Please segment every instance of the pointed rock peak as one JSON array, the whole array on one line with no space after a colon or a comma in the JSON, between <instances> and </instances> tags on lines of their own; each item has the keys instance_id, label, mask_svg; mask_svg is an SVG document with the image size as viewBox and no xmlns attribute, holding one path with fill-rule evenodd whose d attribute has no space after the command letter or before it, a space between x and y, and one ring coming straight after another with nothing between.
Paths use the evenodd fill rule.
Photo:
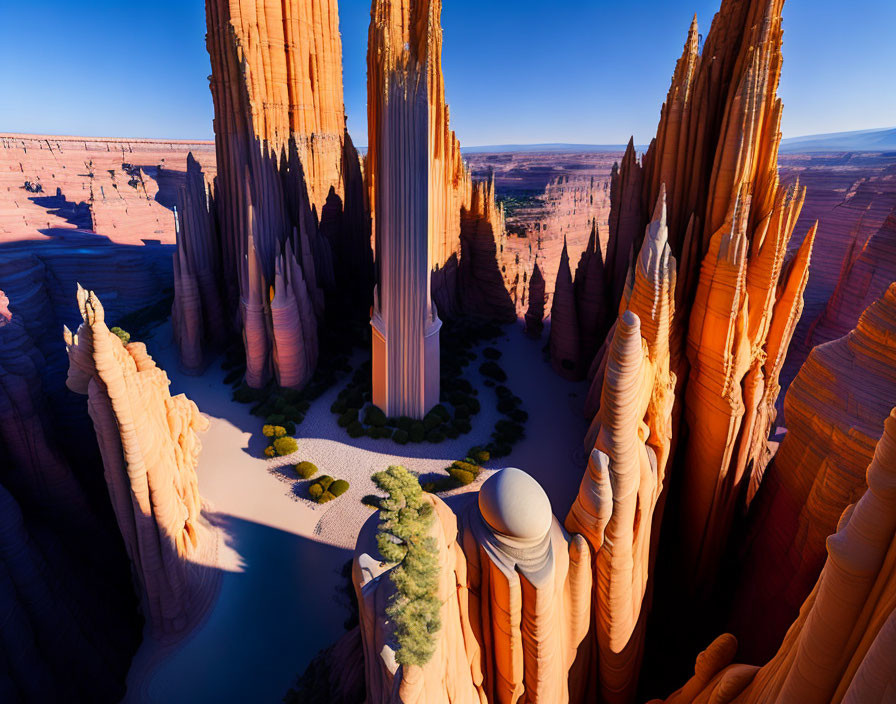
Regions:
<instances>
[{"instance_id":1,"label":"pointed rock peak","mask_svg":"<svg viewBox=\"0 0 896 704\"><path fill-rule=\"evenodd\" d=\"M661 183L660 192L655 205L652 217L652 222L661 222L665 225L667 214L667 206L666 187L665 183Z\"/></svg>"}]
</instances>

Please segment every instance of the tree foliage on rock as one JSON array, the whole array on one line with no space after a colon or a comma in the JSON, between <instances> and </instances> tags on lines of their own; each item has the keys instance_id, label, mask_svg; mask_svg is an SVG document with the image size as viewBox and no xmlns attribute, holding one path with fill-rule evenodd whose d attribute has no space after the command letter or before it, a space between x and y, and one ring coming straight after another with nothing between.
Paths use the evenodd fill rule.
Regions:
<instances>
[{"instance_id":1,"label":"tree foliage on rock","mask_svg":"<svg viewBox=\"0 0 896 704\"><path fill-rule=\"evenodd\" d=\"M399 646L395 659L402 665L425 665L431 658L435 649L434 636L441 628L438 588L439 571L437 541L429 534L435 518L433 505L425 498L417 478L402 466L391 466L385 471L374 474L372 478L379 489L389 495L381 501L379 530L377 536L378 549L385 561L398 563L388 574L396 589L386 613L394 624L395 636Z\"/></svg>"}]
</instances>

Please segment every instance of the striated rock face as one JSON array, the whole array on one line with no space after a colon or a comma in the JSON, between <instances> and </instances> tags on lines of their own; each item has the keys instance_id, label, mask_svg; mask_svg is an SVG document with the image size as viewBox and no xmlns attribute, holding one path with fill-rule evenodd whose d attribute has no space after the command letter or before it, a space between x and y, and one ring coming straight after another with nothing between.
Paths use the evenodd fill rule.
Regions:
<instances>
[{"instance_id":1,"label":"striated rock face","mask_svg":"<svg viewBox=\"0 0 896 704\"><path fill-rule=\"evenodd\" d=\"M435 508L436 518L432 530L438 549L441 628L435 636L436 650L426 665L398 666L395 660L395 642L384 614L393 588L386 578L393 566L380 561L373 538L378 518L373 516L362 531L355 554L353 575L359 600L362 642L364 646L368 702L454 702L482 704L489 702L569 702L569 672L587 630L591 587L589 553L581 536L568 536L553 516L546 494L532 478L518 469L505 469L488 478L479 493L463 496L455 508L457 516L437 497L425 495Z\"/></svg>"},{"instance_id":2,"label":"striated rock face","mask_svg":"<svg viewBox=\"0 0 896 704\"><path fill-rule=\"evenodd\" d=\"M204 344L212 348L227 336L218 331L228 321L237 321L246 348L248 385L259 388L273 378L282 386L301 388L313 374L317 357L317 327L324 314L325 294L334 315L356 315L369 305L373 268L360 162L346 132L342 94L341 51L336 2L305 1L266 8L241 0L209 0L206 6L218 169L213 199L193 169L181 194L174 315L175 329L186 370L199 371L207 352L197 330L208 331Z\"/></svg>"},{"instance_id":3,"label":"striated rock face","mask_svg":"<svg viewBox=\"0 0 896 704\"><path fill-rule=\"evenodd\" d=\"M820 704L837 701L873 704L891 701L896 682L892 663L896 634L894 604L896 595L896 423L896 408L888 417L867 472L867 490L861 498L842 513L836 533L827 539L827 558L822 572L774 657L763 668L731 664L738 643L730 634L718 638L698 659L694 677L683 688L665 700L668 704L700 701L752 703L793 702ZM765 614L761 609L753 612L754 621L763 621Z\"/></svg>"},{"instance_id":4,"label":"striated rock face","mask_svg":"<svg viewBox=\"0 0 896 704\"><path fill-rule=\"evenodd\" d=\"M575 660L578 646L587 635L591 592L591 565L586 544L580 535L569 536L553 516L548 498L535 480L520 470L509 468L496 473L483 484L475 504L471 500L461 515L462 544L468 562L471 624L485 658L484 691L489 702L564 702L569 700L569 672Z\"/></svg>"},{"instance_id":5,"label":"striated rock face","mask_svg":"<svg viewBox=\"0 0 896 704\"><path fill-rule=\"evenodd\" d=\"M647 608L645 601L651 579L665 496L660 502L667 479L667 466L672 448L672 414L676 376L670 370L669 331L674 309L674 261L667 240L665 201L661 200L644 242L630 285L624 296L625 311L617 323L603 366L594 381L602 388L598 412L585 445L593 448L579 493L564 523L569 531L582 534L592 552L593 579L591 647L577 664L576 674L583 682L579 701L594 699L597 691L602 702L627 702L634 698L643 653Z\"/></svg>"},{"instance_id":6,"label":"striated rock face","mask_svg":"<svg viewBox=\"0 0 896 704\"><path fill-rule=\"evenodd\" d=\"M201 499L195 470L201 445L196 434L208 428L208 420L202 416L194 403L182 395L170 397L168 375L156 366L141 342L131 342L126 346L106 327L103 308L94 293L78 288L78 302L83 321L74 337L66 327L66 344L70 362L67 385L74 392L88 395L89 407L103 459L105 477L114 512L144 598L145 614L160 635L177 634L194 621L208 585L201 565L217 550L217 535L201 520Z\"/></svg>"},{"instance_id":7,"label":"striated rock face","mask_svg":"<svg viewBox=\"0 0 896 704\"><path fill-rule=\"evenodd\" d=\"M373 329L373 402L389 415L422 418L439 400L439 331L441 324L431 292L430 270L447 262L448 250L460 242L449 234L460 231L460 196L454 175L467 176L461 164L456 137L449 131L440 64L441 39L438 2L375 2L372 9L368 55L369 134L368 173L375 215L376 258L378 274L371 325Z\"/></svg>"},{"instance_id":8,"label":"striated rock face","mask_svg":"<svg viewBox=\"0 0 896 704\"><path fill-rule=\"evenodd\" d=\"M770 656L809 593L823 565L825 540L836 528L839 517L848 504L857 500L865 489L865 472L881 437L888 412L896 402L896 338L896 282L862 316L855 330L839 340L816 347L789 389L785 402L789 428L751 508L750 529L742 565L743 575L736 596L732 627L741 642L741 656L757 662ZM758 625L752 617L758 608L765 616Z\"/></svg>"},{"instance_id":9,"label":"striated rock face","mask_svg":"<svg viewBox=\"0 0 896 704\"><path fill-rule=\"evenodd\" d=\"M811 232L791 262L785 262L787 247L802 204L803 190L781 186L777 169L781 104L776 96L781 64L781 2L729 1L723 2L701 52L696 20L692 25L662 113L656 137L639 166L630 148L613 183L606 271L614 295L624 295L620 275L630 250L638 251L649 216L645 211L664 197L669 246L678 263L675 284L675 313L669 331L671 367L677 378L675 417L685 422L674 462L681 485L680 527L681 573L694 594L711 589L734 517L743 508L748 486L757 484L767 460L766 440L772 425L781 365L800 314L813 238Z\"/></svg>"}]
</instances>

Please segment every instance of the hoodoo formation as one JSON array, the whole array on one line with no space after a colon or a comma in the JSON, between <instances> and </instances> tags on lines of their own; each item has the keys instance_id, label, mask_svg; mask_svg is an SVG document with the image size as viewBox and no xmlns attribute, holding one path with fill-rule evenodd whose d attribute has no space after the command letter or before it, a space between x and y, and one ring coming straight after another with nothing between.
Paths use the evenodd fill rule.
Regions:
<instances>
[{"instance_id":1,"label":"hoodoo formation","mask_svg":"<svg viewBox=\"0 0 896 704\"><path fill-rule=\"evenodd\" d=\"M216 166L208 143L185 143L5 135L0 140L0 235L25 235L0 245L0 700L4 702L159 700L267 700L284 672L323 648L283 701L367 704L885 704L896 692L896 152L874 154L879 172L862 181L856 154L780 155L783 0L722 0L704 42L693 18L650 146L640 154L634 143L586 154L483 150L472 173L450 124L442 62L441 0L371 0L367 58L368 152L361 157L347 134L337 0L205 0ZM270 683L221 672L202 680L182 676L211 656L233 671L270 671ZM119 324L152 343L159 365ZM77 278L78 328L68 300ZM824 185L807 199L805 183Z\"/></svg>"},{"instance_id":2,"label":"hoodoo formation","mask_svg":"<svg viewBox=\"0 0 896 704\"><path fill-rule=\"evenodd\" d=\"M460 212L459 195L464 192L452 178L458 173L466 179L455 136L449 131L440 64L441 36L438 27L438 3L408 2L376 2L372 9L368 55L369 181L374 205L377 276L372 321L373 403L390 415L421 419L439 400L439 331L442 324L432 298L430 270L445 265L449 253L457 250Z\"/></svg>"},{"instance_id":3,"label":"hoodoo formation","mask_svg":"<svg viewBox=\"0 0 896 704\"><path fill-rule=\"evenodd\" d=\"M219 334L197 336L197 330L212 331L220 320L234 321L242 333L246 356L246 384L259 389L273 378L282 387L302 388L314 372L318 353L317 327L327 311L332 316L356 315L369 303L372 269L368 223L359 158L346 132L342 94L341 49L336 2L304 1L271 6L230 0L210 0L206 4L218 167L214 190L202 188L194 168L182 194L173 321L184 368L198 372Z\"/></svg>"},{"instance_id":4,"label":"hoodoo formation","mask_svg":"<svg viewBox=\"0 0 896 704\"><path fill-rule=\"evenodd\" d=\"M145 613L158 635L174 635L193 624L201 613L212 576L203 569L204 559L217 551L217 533L202 519L196 467L201 446L196 433L208 429L209 421L201 415L195 404L183 395L170 397L168 375L156 366L142 342L126 343L106 326L103 307L94 293L78 288L78 303L83 322L74 336L66 327L65 340L70 362L67 385L74 392L87 395L89 411L99 441L108 493L143 597Z\"/></svg>"}]
</instances>

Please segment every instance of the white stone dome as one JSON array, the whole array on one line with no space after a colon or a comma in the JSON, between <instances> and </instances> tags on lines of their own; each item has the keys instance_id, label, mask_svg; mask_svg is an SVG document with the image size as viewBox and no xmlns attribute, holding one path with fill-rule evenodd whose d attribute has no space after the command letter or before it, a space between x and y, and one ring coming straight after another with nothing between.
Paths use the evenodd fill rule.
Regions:
<instances>
[{"instance_id":1,"label":"white stone dome","mask_svg":"<svg viewBox=\"0 0 896 704\"><path fill-rule=\"evenodd\" d=\"M491 528L501 534L524 540L533 540L541 538L546 535L552 525L553 515L548 497L538 482L524 471L516 468L506 468L495 473L485 481L479 493L478 504L482 516Z\"/></svg>"}]
</instances>

